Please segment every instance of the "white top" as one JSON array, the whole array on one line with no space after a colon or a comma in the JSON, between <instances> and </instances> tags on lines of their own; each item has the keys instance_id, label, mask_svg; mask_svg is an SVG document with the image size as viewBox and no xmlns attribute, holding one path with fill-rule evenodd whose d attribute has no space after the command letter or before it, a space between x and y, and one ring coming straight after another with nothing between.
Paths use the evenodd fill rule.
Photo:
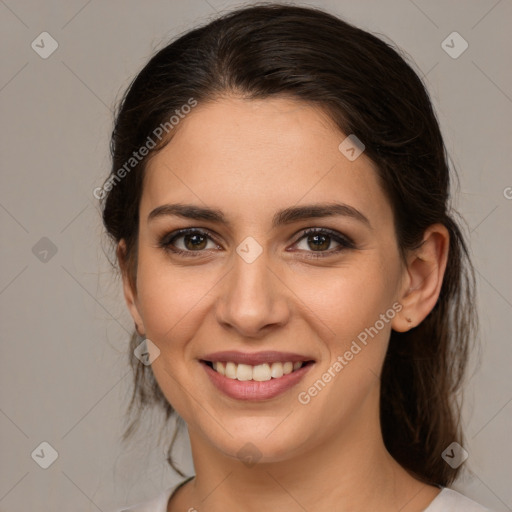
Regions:
<instances>
[{"instance_id":1,"label":"white top","mask_svg":"<svg viewBox=\"0 0 512 512\"><path fill-rule=\"evenodd\" d=\"M423 512L492 512L491 510L484 507L454 490L444 487L441 491L431 503ZM178 488L194 477L190 477L181 483L167 489L153 500L138 504L128 508L121 509L115 512L167 512L168 503L171 497Z\"/></svg>"}]
</instances>

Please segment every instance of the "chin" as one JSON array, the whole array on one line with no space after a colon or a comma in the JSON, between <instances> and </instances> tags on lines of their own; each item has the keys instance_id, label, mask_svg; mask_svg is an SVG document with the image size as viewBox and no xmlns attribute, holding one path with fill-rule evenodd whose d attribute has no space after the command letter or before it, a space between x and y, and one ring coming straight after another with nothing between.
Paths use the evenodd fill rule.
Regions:
<instances>
[{"instance_id":1,"label":"chin","mask_svg":"<svg viewBox=\"0 0 512 512\"><path fill-rule=\"evenodd\" d=\"M255 426L253 422L260 422L257 418L252 418L252 428L246 424L244 428L232 428L227 430L234 435L230 436L225 430L221 429L216 432L202 433L209 439L211 446L227 457L238 460L250 467L256 463L275 463L285 461L291 458L302 449L309 438L310 442L312 433L308 434L304 432L302 436L290 435L290 430L279 425L280 421L273 418L270 422L267 417L264 421L264 429L260 423Z\"/></svg>"}]
</instances>

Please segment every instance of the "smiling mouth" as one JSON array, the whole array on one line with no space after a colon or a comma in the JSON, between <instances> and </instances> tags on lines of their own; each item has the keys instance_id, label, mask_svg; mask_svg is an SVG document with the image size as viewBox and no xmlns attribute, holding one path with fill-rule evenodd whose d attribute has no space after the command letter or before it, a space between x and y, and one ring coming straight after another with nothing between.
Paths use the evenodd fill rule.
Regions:
<instances>
[{"instance_id":1,"label":"smiling mouth","mask_svg":"<svg viewBox=\"0 0 512 512\"><path fill-rule=\"evenodd\" d=\"M280 362L266 363L255 365L251 365L227 361L223 362L219 361L214 362L201 360L202 363L208 366L218 373L232 380L264 382L273 379L279 379L296 371L315 362L313 360L292 362Z\"/></svg>"}]
</instances>

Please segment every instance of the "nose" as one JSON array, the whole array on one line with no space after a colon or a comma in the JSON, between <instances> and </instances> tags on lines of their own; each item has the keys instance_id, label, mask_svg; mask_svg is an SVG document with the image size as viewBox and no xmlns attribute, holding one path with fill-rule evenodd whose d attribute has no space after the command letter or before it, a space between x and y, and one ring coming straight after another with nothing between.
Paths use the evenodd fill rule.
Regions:
<instances>
[{"instance_id":1,"label":"nose","mask_svg":"<svg viewBox=\"0 0 512 512\"><path fill-rule=\"evenodd\" d=\"M276 272L270 268L268 259L264 252L256 260L249 263L237 254L234 255L233 267L227 274L218 290L219 295L216 301L216 318L223 328L234 330L241 336L245 338L257 338L267 334L270 330L286 326L290 316L289 306L291 294L285 284L281 281Z\"/></svg>"}]
</instances>

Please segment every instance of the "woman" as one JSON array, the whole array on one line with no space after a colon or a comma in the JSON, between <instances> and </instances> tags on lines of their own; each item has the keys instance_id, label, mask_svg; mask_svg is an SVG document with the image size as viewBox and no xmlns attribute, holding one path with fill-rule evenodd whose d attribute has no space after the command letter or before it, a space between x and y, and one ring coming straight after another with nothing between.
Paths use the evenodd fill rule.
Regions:
<instances>
[{"instance_id":1,"label":"woman","mask_svg":"<svg viewBox=\"0 0 512 512\"><path fill-rule=\"evenodd\" d=\"M146 405L156 402L187 424L196 474L132 511L318 510L403 512L484 511L483 507L447 487L460 472L465 456L456 398L475 327L473 303L474 278L464 238L449 206L450 177L444 145L428 95L418 76L396 51L374 36L319 10L272 4L240 9L186 34L157 53L134 80L120 105L112 138L113 170L98 195L103 201L103 223L116 246L126 301L136 328L130 347L136 383L131 407L138 415Z\"/></svg>"}]
</instances>

